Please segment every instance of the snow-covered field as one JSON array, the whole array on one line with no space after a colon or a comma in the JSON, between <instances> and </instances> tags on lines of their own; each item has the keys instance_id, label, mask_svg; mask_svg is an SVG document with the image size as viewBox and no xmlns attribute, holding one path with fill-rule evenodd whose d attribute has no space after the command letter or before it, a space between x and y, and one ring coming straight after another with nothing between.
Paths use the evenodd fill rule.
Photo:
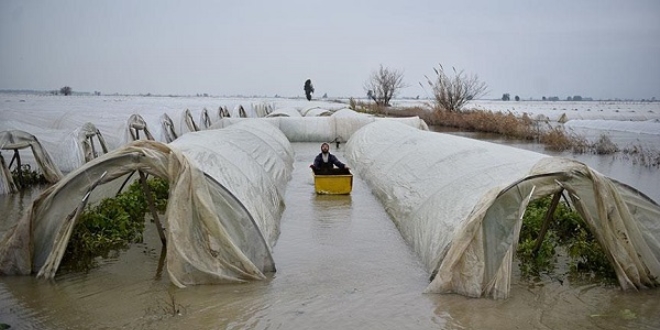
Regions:
<instances>
[{"instance_id":1,"label":"snow-covered field","mask_svg":"<svg viewBox=\"0 0 660 330\"><path fill-rule=\"evenodd\" d=\"M164 114L171 117L178 135L190 131L185 122L186 109L190 111L191 117L199 125L205 108L212 122L219 120L219 107L225 107L234 117L238 115L239 106L243 107L248 117L257 117L260 109L268 108L272 111L280 109L296 109L304 115L310 109L339 110L348 106L348 100L316 100L276 98L166 97L126 96L66 96L11 94L0 94L0 131L11 130L22 130L33 134L40 140L55 162L66 172L80 162L75 138L80 127L90 121L100 130L111 150L129 141L127 126L127 121L132 114L138 114L143 117L155 139L165 143L165 131L162 124ZM603 134L611 135L619 145L639 142L660 150L660 102L621 102L589 101L575 102L559 101L555 102L535 101L491 101L479 100L468 103L467 108L509 112L519 115L527 113L534 118L552 121L568 120L564 126L594 139ZM429 100L393 100L393 106L425 106ZM319 112L309 111L310 114Z\"/></svg>"}]
</instances>

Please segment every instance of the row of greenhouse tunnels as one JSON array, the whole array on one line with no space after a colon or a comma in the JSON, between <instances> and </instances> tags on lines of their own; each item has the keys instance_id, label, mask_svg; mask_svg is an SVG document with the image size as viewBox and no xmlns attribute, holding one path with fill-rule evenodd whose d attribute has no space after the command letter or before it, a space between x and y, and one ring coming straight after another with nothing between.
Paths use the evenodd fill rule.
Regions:
<instances>
[{"instance_id":1,"label":"row of greenhouse tunnels","mask_svg":"<svg viewBox=\"0 0 660 330\"><path fill-rule=\"evenodd\" d=\"M625 290L638 290L657 286L660 273L660 205L634 188L602 175L586 165L577 161L431 131L421 118L375 118L346 109L335 112L315 110L316 116L293 115L291 110L270 110L268 116L225 116L214 122L200 120L200 126L189 115L190 131L178 135L170 119L161 122L160 138L155 138L144 119L135 114L110 139L91 123L82 124L67 148L70 154L59 159L75 160L76 164L59 162L40 144L41 136L20 130L0 132L2 171L0 193L13 195L35 183L43 190L0 241L0 275L28 275L57 280L57 272L80 271L85 255L91 260L126 241L139 240L144 226L156 226L163 248L164 266L172 283L178 287L259 281L277 270L272 252L280 232L280 221L285 208L284 197L296 159L292 142L341 142L344 155L354 174L366 182L430 277L424 293L455 293L472 297L508 298L513 277L546 271L559 252L573 256L580 247L593 252L571 265L571 269L609 278Z\"/></svg>"}]
</instances>

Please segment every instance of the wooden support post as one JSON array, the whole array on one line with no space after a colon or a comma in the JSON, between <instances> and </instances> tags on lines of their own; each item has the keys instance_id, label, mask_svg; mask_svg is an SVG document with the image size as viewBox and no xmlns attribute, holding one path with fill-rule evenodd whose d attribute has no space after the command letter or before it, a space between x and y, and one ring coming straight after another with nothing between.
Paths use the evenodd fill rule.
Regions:
<instances>
[{"instance_id":1,"label":"wooden support post","mask_svg":"<svg viewBox=\"0 0 660 330\"><path fill-rule=\"evenodd\" d=\"M152 215L154 219L158 232L161 241L164 247L166 244L166 240L163 228L158 216L154 201L152 196L151 191L148 185L146 175L142 171L138 170L144 193Z\"/></svg>"},{"instance_id":2,"label":"wooden support post","mask_svg":"<svg viewBox=\"0 0 660 330\"><path fill-rule=\"evenodd\" d=\"M22 190L25 187L22 170L22 166L20 156L18 149L14 149L14 156L17 162L17 167L18 179L18 187L19 185Z\"/></svg>"},{"instance_id":3,"label":"wooden support post","mask_svg":"<svg viewBox=\"0 0 660 330\"><path fill-rule=\"evenodd\" d=\"M128 182L132 176L135 172L136 171L132 171L124 181L118 190L116 194L117 195L119 195L121 193L125 186Z\"/></svg>"},{"instance_id":4,"label":"wooden support post","mask_svg":"<svg viewBox=\"0 0 660 330\"><path fill-rule=\"evenodd\" d=\"M12 170L11 169L11 165L12 166L16 158L16 151L14 148L14 152L11 160L9 164L8 169Z\"/></svg>"},{"instance_id":5,"label":"wooden support post","mask_svg":"<svg viewBox=\"0 0 660 330\"><path fill-rule=\"evenodd\" d=\"M553 215L557 207L563 192L563 187L558 192L553 195L553 198L547 212L543 223L539 233L539 237L538 237L535 245L533 250L533 254L536 255L541 246L543 239L546 234L553 217Z\"/></svg>"},{"instance_id":6,"label":"wooden support post","mask_svg":"<svg viewBox=\"0 0 660 330\"><path fill-rule=\"evenodd\" d=\"M12 177L11 176L11 171L9 167L7 167L5 160L1 153L0 154L0 171L5 172L9 174L9 177L7 178L9 186L9 192L13 193L18 191L18 188L14 182Z\"/></svg>"},{"instance_id":7,"label":"wooden support post","mask_svg":"<svg viewBox=\"0 0 660 330\"><path fill-rule=\"evenodd\" d=\"M164 269L166 253L166 246L163 245L161 249L158 265L155 277L156 281L157 280L161 279L163 270Z\"/></svg>"},{"instance_id":8,"label":"wooden support post","mask_svg":"<svg viewBox=\"0 0 660 330\"><path fill-rule=\"evenodd\" d=\"M87 138L91 147L92 155L92 159L95 159L97 156L93 139L93 136L90 136Z\"/></svg>"}]
</instances>

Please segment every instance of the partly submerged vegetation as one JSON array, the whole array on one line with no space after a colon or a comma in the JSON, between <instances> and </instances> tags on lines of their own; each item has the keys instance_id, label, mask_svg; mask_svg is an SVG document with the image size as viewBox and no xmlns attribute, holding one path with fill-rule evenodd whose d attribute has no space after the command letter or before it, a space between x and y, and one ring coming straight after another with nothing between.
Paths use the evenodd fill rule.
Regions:
<instances>
[{"instance_id":1,"label":"partly submerged vegetation","mask_svg":"<svg viewBox=\"0 0 660 330\"><path fill-rule=\"evenodd\" d=\"M660 167L660 150L654 150L638 145L622 148L618 147L607 135L601 135L597 141L589 142L585 137L566 130L562 125L553 125L546 119L535 119L526 114L517 116L510 112L502 112L478 110L446 111L438 108L432 103L425 107L412 107L399 109L377 106L371 103L350 99L350 107L357 111L377 115L402 117L417 116L423 119L430 125L455 128L460 130L499 134L505 137L524 140L535 141L542 144L547 150L559 152L566 151L577 153L592 153L601 155L610 154L622 154L635 164L650 167Z\"/></svg>"},{"instance_id":2,"label":"partly submerged vegetation","mask_svg":"<svg viewBox=\"0 0 660 330\"><path fill-rule=\"evenodd\" d=\"M537 279L545 276L562 282L569 277L574 282L582 282L586 281L609 284L616 283L616 275L603 249L589 230L580 216L565 203L559 203L555 211L545 236L538 246L537 242L542 226L551 203L551 196L530 203L524 216L517 251L517 256L522 279Z\"/></svg>"},{"instance_id":3,"label":"partly submerged vegetation","mask_svg":"<svg viewBox=\"0 0 660 330\"><path fill-rule=\"evenodd\" d=\"M126 247L132 242L142 242L143 238L142 234L145 226L145 215L149 209L141 183L138 179L124 191L113 198L104 199L94 206L87 206L85 210L80 216L72 234L62 261L62 268L77 271L86 271L96 266L96 257L106 257ZM159 178L152 178L147 180L156 208L160 212L165 212L169 190L168 182Z\"/></svg>"},{"instance_id":4,"label":"partly submerged vegetation","mask_svg":"<svg viewBox=\"0 0 660 330\"><path fill-rule=\"evenodd\" d=\"M13 181L19 189L23 189L37 185L48 183L43 174L39 173L31 168L30 164L24 164L19 168L15 168L11 173Z\"/></svg>"}]
</instances>

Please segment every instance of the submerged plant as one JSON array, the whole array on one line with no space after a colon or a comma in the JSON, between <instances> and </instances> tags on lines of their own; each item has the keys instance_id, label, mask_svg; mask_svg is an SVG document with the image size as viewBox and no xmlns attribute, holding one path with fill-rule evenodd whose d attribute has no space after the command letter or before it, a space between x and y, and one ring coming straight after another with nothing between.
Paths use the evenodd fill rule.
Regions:
<instances>
[{"instance_id":1,"label":"submerged plant","mask_svg":"<svg viewBox=\"0 0 660 330\"><path fill-rule=\"evenodd\" d=\"M602 134L601 135L598 140L594 144L594 150L596 154L612 154L618 151L619 151L619 149L614 142L612 142L608 135Z\"/></svg>"},{"instance_id":2,"label":"submerged plant","mask_svg":"<svg viewBox=\"0 0 660 330\"><path fill-rule=\"evenodd\" d=\"M539 276L543 274L556 274L558 255L565 252L568 259L568 275L577 280L585 280L608 284L616 282L616 275L605 252L588 228L580 216L565 203L560 203L555 211L547 232L539 248L535 250L537 244L538 236L550 204L551 196L537 200L530 203L523 219L523 224L520 232L519 243L516 256L520 263L521 275L526 278Z\"/></svg>"},{"instance_id":3,"label":"submerged plant","mask_svg":"<svg viewBox=\"0 0 660 330\"><path fill-rule=\"evenodd\" d=\"M26 188L32 186L42 184L46 184L47 182L44 175L36 171L32 170L30 164L24 164L19 168L15 168L11 173L13 181L22 188Z\"/></svg>"},{"instance_id":4,"label":"submerged plant","mask_svg":"<svg viewBox=\"0 0 660 330\"><path fill-rule=\"evenodd\" d=\"M136 181L128 187L126 191L119 194L115 197L103 199L96 206L87 206L85 210L80 216L69 241L62 262L63 268L78 271L82 270L87 271L96 266L96 257L108 257L110 253L125 248L131 243L143 241L144 217L149 208L140 181ZM157 210L163 212L166 208L169 189L167 181L157 178L147 180Z\"/></svg>"}]
</instances>

